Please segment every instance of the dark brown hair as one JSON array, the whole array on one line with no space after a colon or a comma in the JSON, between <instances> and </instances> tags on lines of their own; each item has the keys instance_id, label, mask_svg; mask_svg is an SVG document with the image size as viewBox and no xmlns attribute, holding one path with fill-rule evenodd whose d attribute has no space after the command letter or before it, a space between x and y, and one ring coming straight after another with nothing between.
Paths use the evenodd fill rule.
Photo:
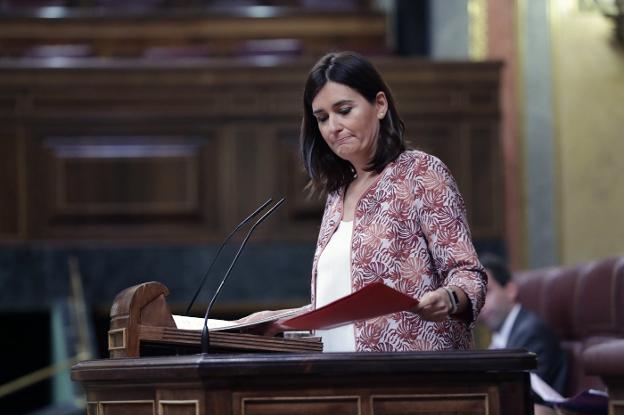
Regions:
<instances>
[{"instance_id":1,"label":"dark brown hair","mask_svg":"<svg viewBox=\"0 0 624 415\"><path fill-rule=\"evenodd\" d=\"M328 81L342 84L358 92L370 103L374 103L378 92L384 92L388 103L388 109L385 116L380 122L380 128L376 152L365 170L380 173L388 163L394 160L405 150L404 125L396 109L391 92L373 65L363 57L353 52L342 52L326 54L312 68L305 84L303 99L303 116L300 133L300 149L304 165L315 189L332 193L353 181L353 168L349 162L337 156L328 146L322 136L312 109L312 101Z\"/></svg>"},{"instance_id":2,"label":"dark brown hair","mask_svg":"<svg viewBox=\"0 0 624 415\"><path fill-rule=\"evenodd\" d=\"M485 253L478 257L483 267L490 271L491 274L494 279L501 287L505 287L512 279L511 273L508 268L503 259L494 254L490 253Z\"/></svg>"}]
</instances>

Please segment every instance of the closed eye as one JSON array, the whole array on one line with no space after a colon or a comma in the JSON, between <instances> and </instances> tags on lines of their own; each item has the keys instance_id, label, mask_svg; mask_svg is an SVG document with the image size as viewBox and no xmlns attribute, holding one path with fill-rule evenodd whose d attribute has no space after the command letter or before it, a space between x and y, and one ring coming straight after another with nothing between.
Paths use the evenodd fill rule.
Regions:
<instances>
[{"instance_id":1,"label":"closed eye","mask_svg":"<svg viewBox=\"0 0 624 415\"><path fill-rule=\"evenodd\" d=\"M315 117L318 123L322 123L326 121L328 118L329 117L325 114L316 114Z\"/></svg>"},{"instance_id":2,"label":"closed eye","mask_svg":"<svg viewBox=\"0 0 624 415\"><path fill-rule=\"evenodd\" d=\"M353 107L347 106L343 107L340 107L337 112L342 115L348 115L352 108Z\"/></svg>"}]
</instances>

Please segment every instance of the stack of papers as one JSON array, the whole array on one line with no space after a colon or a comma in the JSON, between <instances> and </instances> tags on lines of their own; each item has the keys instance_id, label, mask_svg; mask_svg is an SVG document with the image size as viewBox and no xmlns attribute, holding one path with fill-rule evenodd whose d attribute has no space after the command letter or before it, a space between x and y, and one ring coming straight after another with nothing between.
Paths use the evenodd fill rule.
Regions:
<instances>
[{"instance_id":1,"label":"stack of papers","mask_svg":"<svg viewBox=\"0 0 624 415\"><path fill-rule=\"evenodd\" d=\"M270 325L273 332L296 330L307 330L328 329L401 311L411 310L418 304L417 300L380 282L376 282L368 285L359 290L317 309L308 311L308 307L282 311L267 311L254 314L238 320L232 321L209 319L208 326L210 331L240 330L249 329L262 324ZM203 318L174 315L174 320L178 329L199 330L203 328Z\"/></svg>"}]
</instances>

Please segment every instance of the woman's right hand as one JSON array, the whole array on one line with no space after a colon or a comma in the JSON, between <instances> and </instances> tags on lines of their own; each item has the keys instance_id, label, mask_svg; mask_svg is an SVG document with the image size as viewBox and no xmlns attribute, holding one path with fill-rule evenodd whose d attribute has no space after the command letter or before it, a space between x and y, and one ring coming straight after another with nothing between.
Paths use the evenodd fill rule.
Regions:
<instances>
[{"instance_id":1,"label":"woman's right hand","mask_svg":"<svg viewBox=\"0 0 624 415\"><path fill-rule=\"evenodd\" d=\"M419 315L424 320L437 322L446 320L449 316L452 306L446 290L443 288L439 288L435 290L427 293L421 297L417 306L411 310L413 312Z\"/></svg>"}]
</instances>

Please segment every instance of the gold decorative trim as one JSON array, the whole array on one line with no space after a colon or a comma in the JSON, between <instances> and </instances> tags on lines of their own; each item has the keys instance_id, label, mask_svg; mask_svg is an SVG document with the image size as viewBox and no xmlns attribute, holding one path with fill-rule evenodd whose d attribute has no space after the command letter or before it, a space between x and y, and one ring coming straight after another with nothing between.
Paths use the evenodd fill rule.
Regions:
<instances>
[{"instance_id":1,"label":"gold decorative trim","mask_svg":"<svg viewBox=\"0 0 624 415\"><path fill-rule=\"evenodd\" d=\"M467 7L469 24L468 25L468 41L469 55L472 60L483 60L487 58L488 52L488 13L487 0L468 0Z\"/></svg>"},{"instance_id":2,"label":"gold decorative trim","mask_svg":"<svg viewBox=\"0 0 624 415\"><path fill-rule=\"evenodd\" d=\"M159 400L158 403L158 415L164 415L164 410L163 405L194 405L195 409L195 415L199 415L199 400Z\"/></svg>"},{"instance_id":3,"label":"gold decorative trim","mask_svg":"<svg viewBox=\"0 0 624 415\"><path fill-rule=\"evenodd\" d=\"M122 328L118 329L108 330L108 349L109 351L116 350L123 350L127 348L127 341L126 328ZM113 343L113 337L117 337L116 335L121 332L122 345L120 346L115 346Z\"/></svg>"}]
</instances>

